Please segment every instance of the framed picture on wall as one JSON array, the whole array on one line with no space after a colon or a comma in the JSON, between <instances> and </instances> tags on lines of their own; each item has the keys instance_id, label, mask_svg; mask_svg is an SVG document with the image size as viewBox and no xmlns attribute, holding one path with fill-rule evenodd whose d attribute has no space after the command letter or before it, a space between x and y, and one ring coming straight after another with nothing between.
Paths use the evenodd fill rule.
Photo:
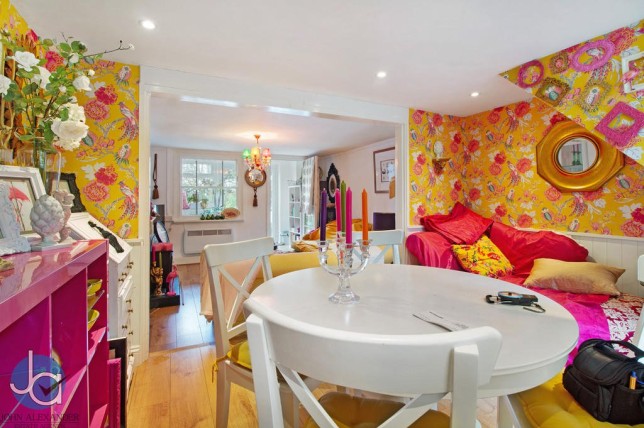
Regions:
<instances>
[{"instance_id":1,"label":"framed picture on wall","mask_svg":"<svg viewBox=\"0 0 644 428\"><path fill-rule=\"evenodd\" d=\"M60 182L58 185L61 190L65 190L74 195L73 205L71 209L71 213L85 212L86 210L81 200L80 191L76 183L76 177L75 173L60 173ZM47 190L48 194L52 194L52 190L56 188L57 172L50 172L48 175L49 188Z\"/></svg>"},{"instance_id":2,"label":"framed picture on wall","mask_svg":"<svg viewBox=\"0 0 644 428\"><path fill-rule=\"evenodd\" d=\"M395 175L395 147L385 149L376 151L373 153L374 165L374 189L376 193L389 193L389 185Z\"/></svg>"},{"instance_id":3,"label":"framed picture on wall","mask_svg":"<svg viewBox=\"0 0 644 428\"><path fill-rule=\"evenodd\" d=\"M45 190L39 170L35 168L0 165L0 181L7 183L9 190L9 200L13 209L20 228L20 235L35 233L32 229L30 218L30 212L36 199L45 194Z\"/></svg>"},{"instance_id":4,"label":"framed picture on wall","mask_svg":"<svg viewBox=\"0 0 644 428\"><path fill-rule=\"evenodd\" d=\"M624 85L624 92L627 93L644 89L644 52L638 52L636 53L622 56L622 77Z\"/></svg>"}]
</instances>

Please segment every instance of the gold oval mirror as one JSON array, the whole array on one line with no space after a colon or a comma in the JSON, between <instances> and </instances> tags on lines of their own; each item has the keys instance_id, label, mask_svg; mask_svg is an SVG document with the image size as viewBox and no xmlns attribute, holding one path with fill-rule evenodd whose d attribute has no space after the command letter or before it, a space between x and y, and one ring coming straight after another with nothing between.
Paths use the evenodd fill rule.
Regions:
<instances>
[{"instance_id":1,"label":"gold oval mirror","mask_svg":"<svg viewBox=\"0 0 644 428\"><path fill-rule=\"evenodd\" d=\"M536 147L537 169L538 174L560 191L592 191L598 189L624 166L624 155L618 150L576 123L571 121L557 123L553 128L541 141Z\"/></svg>"}]
</instances>

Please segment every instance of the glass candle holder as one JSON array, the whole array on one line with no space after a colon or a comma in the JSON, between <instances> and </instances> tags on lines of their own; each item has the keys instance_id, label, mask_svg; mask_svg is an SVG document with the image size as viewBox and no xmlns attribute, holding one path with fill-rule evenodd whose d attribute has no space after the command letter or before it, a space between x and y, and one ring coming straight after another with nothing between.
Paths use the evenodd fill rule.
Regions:
<instances>
[{"instance_id":1,"label":"glass candle holder","mask_svg":"<svg viewBox=\"0 0 644 428\"><path fill-rule=\"evenodd\" d=\"M319 252L318 255L320 264L327 272L338 277L339 283L337 291L329 296L329 301L342 304L351 304L359 302L360 297L351 290L350 281L350 277L363 271L368 263L370 255L369 250L371 240L358 240L356 244L346 242L346 238L342 232L338 232L336 238L334 251L337 257L337 265L328 265L328 259L329 247L330 241L318 241Z\"/></svg>"}]
</instances>

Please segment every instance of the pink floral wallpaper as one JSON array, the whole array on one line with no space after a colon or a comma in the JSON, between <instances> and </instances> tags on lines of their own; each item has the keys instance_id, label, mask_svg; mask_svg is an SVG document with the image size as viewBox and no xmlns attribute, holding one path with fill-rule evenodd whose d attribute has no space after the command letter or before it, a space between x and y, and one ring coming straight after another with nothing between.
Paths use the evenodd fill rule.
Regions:
<instances>
[{"instance_id":1,"label":"pink floral wallpaper","mask_svg":"<svg viewBox=\"0 0 644 428\"><path fill-rule=\"evenodd\" d=\"M593 192L561 193L536 173L535 146L556 122L569 120L541 100L535 98L530 102L522 102L498 108L465 118L447 116L410 109L410 223L420 225L420 218L427 214L448 212L456 201L462 202L480 214L511 225L527 228L536 228L638 237L644 237L644 167L627 157L625 167L601 188ZM435 158L434 147L439 141L444 149L443 156L451 158L442 173L438 175L432 166L431 159Z\"/></svg>"}]
</instances>

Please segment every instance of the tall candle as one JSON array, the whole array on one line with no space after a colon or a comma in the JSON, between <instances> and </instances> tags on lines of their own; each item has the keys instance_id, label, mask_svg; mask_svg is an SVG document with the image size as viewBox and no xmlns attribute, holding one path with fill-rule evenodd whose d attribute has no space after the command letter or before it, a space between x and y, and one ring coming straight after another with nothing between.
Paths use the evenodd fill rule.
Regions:
<instances>
[{"instance_id":1,"label":"tall candle","mask_svg":"<svg viewBox=\"0 0 644 428\"><path fill-rule=\"evenodd\" d=\"M336 220L336 231L341 233L342 229L342 208L340 190L336 187L335 196Z\"/></svg>"},{"instance_id":2,"label":"tall candle","mask_svg":"<svg viewBox=\"0 0 644 428\"><path fill-rule=\"evenodd\" d=\"M346 191L346 210L345 208L346 214L346 242L349 244L353 243L352 238L352 192L349 187Z\"/></svg>"},{"instance_id":3,"label":"tall candle","mask_svg":"<svg viewBox=\"0 0 644 428\"><path fill-rule=\"evenodd\" d=\"M320 241L326 241L326 235L327 213L327 192L324 188L321 193L320 210Z\"/></svg>"},{"instance_id":4,"label":"tall candle","mask_svg":"<svg viewBox=\"0 0 644 428\"><path fill-rule=\"evenodd\" d=\"M368 240L368 198L366 189L363 189L362 194L362 240Z\"/></svg>"},{"instance_id":5,"label":"tall candle","mask_svg":"<svg viewBox=\"0 0 644 428\"><path fill-rule=\"evenodd\" d=\"M346 206L347 208L346 199L346 182L342 181L340 186L341 196L341 200L342 208L341 212L342 218L341 225L342 223L342 228L338 227L339 232L340 230L346 233L347 231L348 226L346 220Z\"/></svg>"}]
</instances>

